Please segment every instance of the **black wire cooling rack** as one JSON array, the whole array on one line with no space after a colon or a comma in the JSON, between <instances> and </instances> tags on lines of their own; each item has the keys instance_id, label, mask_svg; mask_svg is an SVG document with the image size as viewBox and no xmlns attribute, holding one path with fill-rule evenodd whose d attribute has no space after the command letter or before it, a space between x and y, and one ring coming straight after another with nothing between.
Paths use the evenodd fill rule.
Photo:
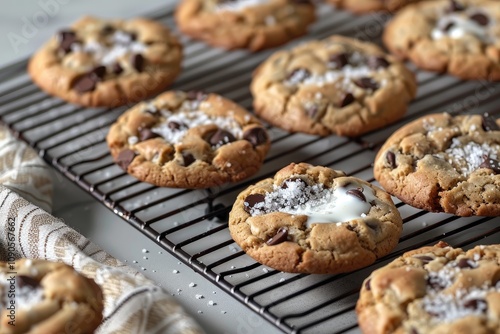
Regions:
<instances>
[{"instance_id":1,"label":"black wire cooling rack","mask_svg":"<svg viewBox=\"0 0 500 334\"><path fill-rule=\"evenodd\" d=\"M500 243L500 218L471 217L463 218L421 211L394 200L404 219L404 231L398 246L392 253L366 268L349 274L323 275L287 274L272 269L255 262L240 250L229 236L226 217L237 194L251 184L270 176L288 163L302 161L343 170L349 174L374 183L372 165L377 150L387 137L404 124L424 114L447 111L451 113L499 113L500 85L481 81L463 82L449 76L423 72L411 67L416 73L419 84L418 96L403 119L388 127L354 139L332 136L324 138L300 134L291 134L272 127L268 127L272 140L272 148L258 174L243 182L205 190L192 190L160 188L141 182L126 174L112 162L105 140L109 127L126 108L92 109L71 105L42 93L31 81L25 71L27 59L0 70L0 118L16 136L28 143L52 166L130 224L206 278L283 331L289 333L342 333L358 331L354 308L361 282L372 271L408 250L443 240L456 247L469 248L477 244ZM215 91L251 110L251 96L248 88L253 69L274 50L251 54L244 51L224 51L180 37L186 49L182 75L172 89ZM327 37L332 34L341 34L378 42L384 23L391 16L384 14L356 16L319 5L319 20L305 37L286 46L290 47L307 39ZM173 28L173 5L153 17Z\"/></svg>"}]
</instances>

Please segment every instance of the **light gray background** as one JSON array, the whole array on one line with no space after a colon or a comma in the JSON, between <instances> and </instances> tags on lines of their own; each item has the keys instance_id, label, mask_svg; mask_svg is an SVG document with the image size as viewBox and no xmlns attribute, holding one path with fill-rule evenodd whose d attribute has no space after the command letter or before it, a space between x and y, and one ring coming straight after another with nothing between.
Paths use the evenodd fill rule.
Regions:
<instances>
[{"instance_id":1,"label":"light gray background","mask_svg":"<svg viewBox=\"0 0 500 334\"><path fill-rule=\"evenodd\" d=\"M55 172L54 176L56 189L53 214L98 244L109 253L135 267L154 280L174 296L196 319L208 333L239 333L243 334L260 333L270 334L279 332L276 328L236 301L162 249L112 213L93 198ZM149 14L163 8L168 0L149 0L145 1L125 0L118 1L100 0L46 0L26 1L2 1L0 15L0 68L29 56L55 31L66 26L83 15L90 14L105 17L129 17ZM189 287L190 283L195 283L195 287ZM203 295L199 300L195 295Z\"/></svg>"}]
</instances>

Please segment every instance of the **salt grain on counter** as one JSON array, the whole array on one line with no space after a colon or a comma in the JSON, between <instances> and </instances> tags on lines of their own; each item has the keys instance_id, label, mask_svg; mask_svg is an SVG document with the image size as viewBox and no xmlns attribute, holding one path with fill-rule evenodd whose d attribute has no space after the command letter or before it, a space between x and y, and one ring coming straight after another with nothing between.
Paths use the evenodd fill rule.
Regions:
<instances>
[{"instance_id":1,"label":"salt grain on counter","mask_svg":"<svg viewBox=\"0 0 500 334\"><path fill-rule=\"evenodd\" d=\"M196 294L195 297L197 299L203 299L204 297L204 296L200 294Z\"/></svg>"},{"instance_id":2,"label":"salt grain on counter","mask_svg":"<svg viewBox=\"0 0 500 334\"><path fill-rule=\"evenodd\" d=\"M178 274L179 272L179 271L174 269L172 272L175 274Z\"/></svg>"},{"instance_id":3,"label":"salt grain on counter","mask_svg":"<svg viewBox=\"0 0 500 334\"><path fill-rule=\"evenodd\" d=\"M189 287L196 287L196 284L193 282L192 281L189 285Z\"/></svg>"}]
</instances>

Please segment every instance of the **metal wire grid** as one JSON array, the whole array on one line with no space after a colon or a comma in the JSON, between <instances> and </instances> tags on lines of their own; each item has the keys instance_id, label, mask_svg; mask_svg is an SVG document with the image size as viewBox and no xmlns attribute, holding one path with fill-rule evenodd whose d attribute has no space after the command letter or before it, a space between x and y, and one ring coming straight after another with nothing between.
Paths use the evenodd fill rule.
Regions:
<instances>
[{"instance_id":1,"label":"metal wire grid","mask_svg":"<svg viewBox=\"0 0 500 334\"><path fill-rule=\"evenodd\" d=\"M287 274L263 266L245 255L230 238L225 220L236 195L247 186L273 174L288 163L302 161L343 170L350 174L375 183L372 172L372 163L377 149L392 132L409 121L428 113L447 111L453 113L500 113L495 103L500 96L500 85L480 81L462 82L450 77L415 70L419 84L419 93L405 118L388 127L355 139L350 139L333 136L324 138L300 134L291 134L269 126L273 146L258 174L246 181L205 190L158 188L132 178L114 165L104 139L109 127L127 107L112 109L91 109L78 107L48 96L33 85L25 72L26 60L0 70L0 118L18 137L30 144L46 161L105 205L112 211L205 277L285 332L292 333L342 333L358 331L354 307L361 282L372 271L408 250L444 240L454 246L468 248L474 244L500 243L500 218L471 217L463 218L421 211L394 200L404 219L404 231L397 248L389 255L368 267L349 274L323 275ZM251 110L251 98L248 88L252 70L273 51L250 54L243 51L226 52L183 38L186 55L183 74L172 88L187 90L194 89L220 93ZM305 39L320 38L336 33L377 41L387 15L356 16L322 6L319 11L320 19ZM173 28L172 6L155 17Z\"/></svg>"}]
</instances>

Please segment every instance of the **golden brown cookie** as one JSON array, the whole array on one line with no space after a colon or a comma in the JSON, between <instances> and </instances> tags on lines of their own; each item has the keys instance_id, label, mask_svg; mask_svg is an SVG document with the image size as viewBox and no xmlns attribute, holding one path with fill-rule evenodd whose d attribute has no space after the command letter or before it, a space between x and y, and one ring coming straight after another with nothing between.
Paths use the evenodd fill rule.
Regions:
<instances>
[{"instance_id":1,"label":"golden brown cookie","mask_svg":"<svg viewBox=\"0 0 500 334\"><path fill-rule=\"evenodd\" d=\"M111 128L107 137L107 141L115 161L126 171L140 180L164 187L197 188L207 188L229 182L235 182L247 178L258 171L270 146L269 136L259 120L237 104L216 94L206 94L199 92L189 92L171 91L162 94L152 101L140 103L124 113Z\"/></svg>"},{"instance_id":2,"label":"golden brown cookie","mask_svg":"<svg viewBox=\"0 0 500 334\"><path fill-rule=\"evenodd\" d=\"M245 48L256 51L281 45L306 33L308 27L315 19L315 8L308 0L183 0L179 5L175 14L177 25L182 32L194 38L202 40L212 45L228 49Z\"/></svg>"},{"instance_id":3,"label":"golden brown cookie","mask_svg":"<svg viewBox=\"0 0 500 334\"><path fill-rule=\"evenodd\" d=\"M272 124L292 132L301 132L324 136L335 134L345 136L356 136L384 126L402 117L406 112L408 103L415 97L417 87L414 75L399 61L384 52L376 45L342 36L332 36L320 41L312 41L298 46L291 50L278 51L256 69L251 86L251 91L254 98L254 107L256 114Z\"/></svg>"},{"instance_id":4,"label":"golden brown cookie","mask_svg":"<svg viewBox=\"0 0 500 334\"><path fill-rule=\"evenodd\" d=\"M323 167L301 163L292 164L278 171L274 178L265 179L241 192L236 199L229 217L229 230L233 239L246 253L260 263L285 272L316 273L338 273L351 271L371 264L378 258L390 252L396 245L402 230L402 220L389 195L381 189L359 179L347 176L342 172Z\"/></svg>"},{"instance_id":5,"label":"golden brown cookie","mask_svg":"<svg viewBox=\"0 0 500 334\"><path fill-rule=\"evenodd\" d=\"M181 70L182 50L181 45L165 26L157 22L139 17L128 21L118 20L106 20L93 17L84 17L72 25L70 29L60 31L33 56L28 65L28 71L35 83L48 93L70 102L86 106L103 106L112 107L142 100L162 91L172 83Z\"/></svg>"},{"instance_id":6,"label":"golden brown cookie","mask_svg":"<svg viewBox=\"0 0 500 334\"><path fill-rule=\"evenodd\" d=\"M421 68L442 73L446 72L463 79L477 79L500 80L500 7L497 0L437 0L422 2L408 6L396 14L393 20L388 23L384 32L383 40L390 51L401 58L408 58Z\"/></svg>"},{"instance_id":7,"label":"golden brown cookie","mask_svg":"<svg viewBox=\"0 0 500 334\"><path fill-rule=\"evenodd\" d=\"M451 213L460 216L500 216L500 120L496 120L490 116L472 115L454 117L448 114L434 114L425 116L406 125L389 137L376 156L374 167L374 176L385 190L410 205L427 211Z\"/></svg>"},{"instance_id":8,"label":"golden brown cookie","mask_svg":"<svg viewBox=\"0 0 500 334\"><path fill-rule=\"evenodd\" d=\"M406 253L384 267L373 272L364 282L356 308L360 327L365 334L409 333L414 334L474 333L495 334L500 331L500 245L477 246L467 251L452 247L441 241L436 246L420 248Z\"/></svg>"},{"instance_id":9,"label":"golden brown cookie","mask_svg":"<svg viewBox=\"0 0 500 334\"><path fill-rule=\"evenodd\" d=\"M386 11L393 12L408 4L416 2L422 0L326 0L330 3L338 7L339 8L346 9L359 14L362 14L375 11Z\"/></svg>"},{"instance_id":10,"label":"golden brown cookie","mask_svg":"<svg viewBox=\"0 0 500 334\"><path fill-rule=\"evenodd\" d=\"M101 290L95 282L79 274L71 267L65 264L40 260L21 259L13 262L0 262L0 333L5 334L31 333L36 334L73 333L90 334L101 324L103 308L103 299Z\"/></svg>"}]
</instances>

